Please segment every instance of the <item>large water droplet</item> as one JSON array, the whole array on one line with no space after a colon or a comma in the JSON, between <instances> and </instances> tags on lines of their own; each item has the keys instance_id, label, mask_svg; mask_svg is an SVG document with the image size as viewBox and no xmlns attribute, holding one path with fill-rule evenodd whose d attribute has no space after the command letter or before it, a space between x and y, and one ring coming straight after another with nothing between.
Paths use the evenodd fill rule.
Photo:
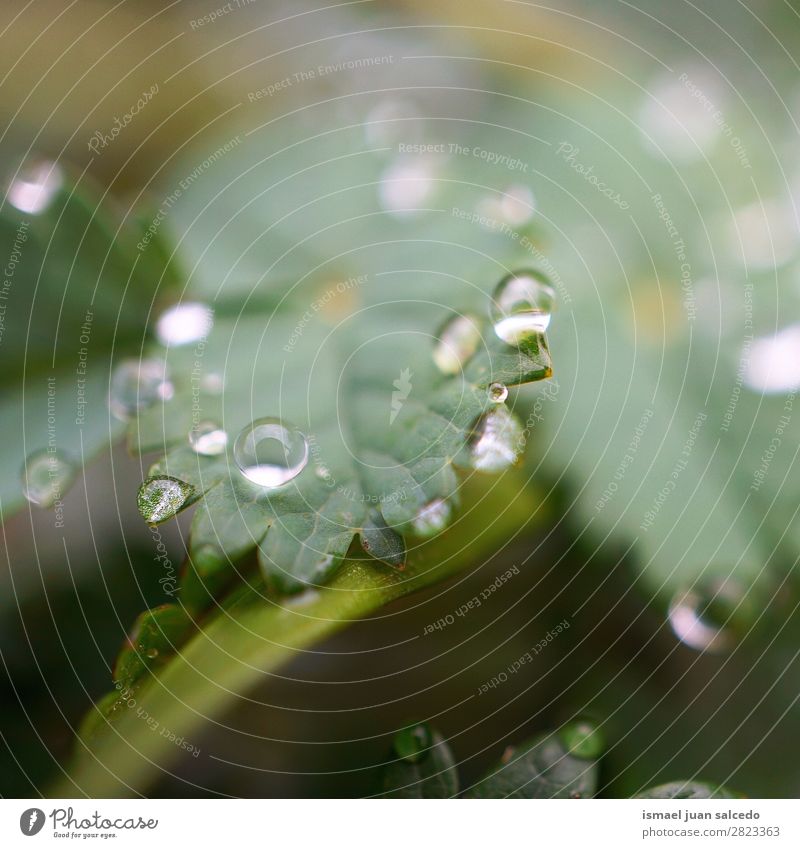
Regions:
<instances>
[{"instance_id":1,"label":"large water droplet","mask_svg":"<svg viewBox=\"0 0 800 848\"><path fill-rule=\"evenodd\" d=\"M489 399L495 403L502 403L507 399L509 391L507 386L499 382L492 382L488 388Z\"/></svg>"},{"instance_id":2,"label":"large water droplet","mask_svg":"<svg viewBox=\"0 0 800 848\"><path fill-rule=\"evenodd\" d=\"M228 433L212 421L199 422L190 432L188 437L190 446L195 453L205 456L217 456L225 452L228 442Z\"/></svg>"},{"instance_id":3,"label":"large water droplet","mask_svg":"<svg viewBox=\"0 0 800 848\"><path fill-rule=\"evenodd\" d=\"M309 453L307 438L296 428L288 425L277 418L267 417L255 421L241 431L234 443L234 459L241 472L248 480L264 488L273 488L283 485L297 476L306 467Z\"/></svg>"},{"instance_id":4,"label":"large water droplet","mask_svg":"<svg viewBox=\"0 0 800 848\"><path fill-rule=\"evenodd\" d=\"M162 522L174 516L194 492L194 488L183 481L167 476L160 476L148 479L141 484L137 497L137 504L140 513L148 523L153 524Z\"/></svg>"},{"instance_id":5,"label":"large water droplet","mask_svg":"<svg viewBox=\"0 0 800 848\"><path fill-rule=\"evenodd\" d=\"M44 449L31 454L27 459L21 473L22 493L28 501L44 508L50 508L59 501L68 489L75 477L75 466L62 454Z\"/></svg>"},{"instance_id":6,"label":"large water droplet","mask_svg":"<svg viewBox=\"0 0 800 848\"><path fill-rule=\"evenodd\" d=\"M670 604L668 614L670 624L675 635L686 645L696 650L712 653L723 653L732 648L735 640L730 625L731 615L741 600L741 592L731 584L726 583L715 587L705 587L701 586L677 592Z\"/></svg>"},{"instance_id":7,"label":"large water droplet","mask_svg":"<svg viewBox=\"0 0 800 848\"><path fill-rule=\"evenodd\" d=\"M418 535L427 537L440 532L446 527L451 513L450 504L444 499L436 498L420 508L412 522L413 529Z\"/></svg>"},{"instance_id":8,"label":"large water droplet","mask_svg":"<svg viewBox=\"0 0 800 848\"><path fill-rule=\"evenodd\" d=\"M8 187L8 202L21 212L34 215L42 213L49 207L63 183L63 175L60 166L56 163L46 160L36 160L24 165Z\"/></svg>"},{"instance_id":9,"label":"large water droplet","mask_svg":"<svg viewBox=\"0 0 800 848\"><path fill-rule=\"evenodd\" d=\"M490 312L495 332L500 339L509 344L518 346L548 329L555 300L555 293L547 278L538 271L518 271L508 275L498 284L491 301Z\"/></svg>"},{"instance_id":10,"label":"large water droplet","mask_svg":"<svg viewBox=\"0 0 800 848\"><path fill-rule=\"evenodd\" d=\"M454 315L445 322L438 331L433 353L434 362L441 372L447 374L459 373L467 362L476 352L481 340L481 333L476 319L469 315Z\"/></svg>"},{"instance_id":11,"label":"large water droplet","mask_svg":"<svg viewBox=\"0 0 800 848\"><path fill-rule=\"evenodd\" d=\"M523 442L523 427L505 406L498 406L479 417L473 426L468 441L468 447L472 466L478 470L493 472L504 470L515 462L522 448Z\"/></svg>"},{"instance_id":12,"label":"large water droplet","mask_svg":"<svg viewBox=\"0 0 800 848\"><path fill-rule=\"evenodd\" d=\"M179 346L196 342L206 337L209 333L213 324L213 312L210 307L205 304L196 302L188 302L175 305L166 310L158 319L156 327L156 334L160 343L165 346Z\"/></svg>"},{"instance_id":13,"label":"large water droplet","mask_svg":"<svg viewBox=\"0 0 800 848\"><path fill-rule=\"evenodd\" d=\"M109 398L109 407L113 415L121 420L126 420L140 410L152 405L159 400L168 400L174 395L174 387L168 378L165 363L151 359L136 360L130 359L121 362L112 375Z\"/></svg>"}]
</instances>

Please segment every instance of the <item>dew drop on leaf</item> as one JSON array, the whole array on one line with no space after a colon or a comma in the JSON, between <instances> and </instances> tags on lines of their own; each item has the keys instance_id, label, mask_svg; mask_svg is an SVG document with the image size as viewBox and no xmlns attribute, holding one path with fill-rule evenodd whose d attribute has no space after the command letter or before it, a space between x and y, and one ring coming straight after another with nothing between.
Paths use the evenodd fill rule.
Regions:
<instances>
[{"instance_id":1,"label":"dew drop on leaf","mask_svg":"<svg viewBox=\"0 0 800 848\"><path fill-rule=\"evenodd\" d=\"M307 466L309 451L307 439L298 429L274 417L264 417L253 422L242 430L235 440L233 452L235 462L245 478L263 488L276 488L294 479Z\"/></svg>"},{"instance_id":2,"label":"dew drop on leaf","mask_svg":"<svg viewBox=\"0 0 800 848\"><path fill-rule=\"evenodd\" d=\"M190 446L195 453L205 456L218 456L225 452L228 442L228 433L214 422L205 421L197 424L189 433L188 438Z\"/></svg>"},{"instance_id":3,"label":"dew drop on leaf","mask_svg":"<svg viewBox=\"0 0 800 848\"><path fill-rule=\"evenodd\" d=\"M383 208L397 216L405 216L415 213L430 195L434 184L432 166L428 161L421 159L401 159L396 161L385 170L381 178L379 189L380 200Z\"/></svg>"},{"instance_id":4,"label":"dew drop on leaf","mask_svg":"<svg viewBox=\"0 0 800 848\"><path fill-rule=\"evenodd\" d=\"M468 442L471 465L478 470L496 472L510 467L516 460L522 448L523 442L523 432L521 424L508 410L505 406L499 406L480 416L472 426Z\"/></svg>"},{"instance_id":5,"label":"dew drop on leaf","mask_svg":"<svg viewBox=\"0 0 800 848\"><path fill-rule=\"evenodd\" d=\"M215 372L210 372L202 377L200 381L200 386L203 391L209 394L216 395L221 395L224 387L224 381L223 376Z\"/></svg>"},{"instance_id":6,"label":"dew drop on leaf","mask_svg":"<svg viewBox=\"0 0 800 848\"><path fill-rule=\"evenodd\" d=\"M44 212L49 207L63 183L63 176L62 171L58 164L48 160L36 160L24 165L8 187L8 202L21 212L34 215Z\"/></svg>"},{"instance_id":7,"label":"dew drop on leaf","mask_svg":"<svg viewBox=\"0 0 800 848\"><path fill-rule=\"evenodd\" d=\"M419 536L430 536L440 532L446 527L451 513L451 508L449 503L441 498L437 498L422 506L416 514L412 522L413 529Z\"/></svg>"},{"instance_id":8,"label":"dew drop on leaf","mask_svg":"<svg viewBox=\"0 0 800 848\"><path fill-rule=\"evenodd\" d=\"M30 455L26 460L21 473L22 492L27 501L44 508L52 507L61 499L70 486L75 476L75 466L62 454L44 449Z\"/></svg>"},{"instance_id":9,"label":"dew drop on leaf","mask_svg":"<svg viewBox=\"0 0 800 848\"><path fill-rule=\"evenodd\" d=\"M508 388L503 384L499 382L494 382L488 387L488 392L490 400L495 403L502 403L508 398Z\"/></svg>"},{"instance_id":10,"label":"dew drop on leaf","mask_svg":"<svg viewBox=\"0 0 800 848\"><path fill-rule=\"evenodd\" d=\"M466 363L477 351L481 338L481 333L476 319L469 315L455 315L447 320L441 327L437 333L433 354L434 361L438 369L445 374L455 374L460 372Z\"/></svg>"},{"instance_id":11,"label":"dew drop on leaf","mask_svg":"<svg viewBox=\"0 0 800 848\"><path fill-rule=\"evenodd\" d=\"M433 738L429 727L424 722L404 728L395 735L393 746L397 756L409 763L416 763L425 758L433 744Z\"/></svg>"},{"instance_id":12,"label":"dew drop on leaf","mask_svg":"<svg viewBox=\"0 0 800 848\"><path fill-rule=\"evenodd\" d=\"M178 479L166 476L151 478L143 482L138 491L137 502L140 513L147 522L152 524L159 523L174 516L193 493L193 487Z\"/></svg>"},{"instance_id":13,"label":"dew drop on leaf","mask_svg":"<svg viewBox=\"0 0 800 848\"><path fill-rule=\"evenodd\" d=\"M213 313L210 307L205 304L197 302L185 302L173 306L164 311L159 318L156 325L156 335L160 343L165 346L179 346L194 343L206 337L209 333L213 324Z\"/></svg>"},{"instance_id":14,"label":"dew drop on leaf","mask_svg":"<svg viewBox=\"0 0 800 848\"><path fill-rule=\"evenodd\" d=\"M115 370L111 379L109 398L109 407L113 415L120 420L126 420L138 411L148 407L160 400L168 400L174 395L174 388L168 377L165 363L155 359L145 359L141 360L129 359L122 362Z\"/></svg>"},{"instance_id":15,"label":"dew drop on leaf","mask_svg":"<svg viewBox=\"0 0 800 848\"><path fill-rule=\"evenodd\" d=\"M571 755L581 759L595 759L601 755L605 748L605 742L600 730L587 720L579 719L568 724L559 731L560 738L566 749Z\"/></svg>"},{"instance_id":16,"label":"dew drop on leaf","mask_svg":"<svg viewBox=\"0 0 800 848\"><path fill-rule=\"evenodd\" d=\"M687 590L679 590L674 596L669 606L668 615L670 625L677 638L687 646L698 651L712 653L725 653L733 647L735 641L731 626L732 617L737 608L742 605L742 593L736 586L730 583L708 586L699 585Z\"/></svg>"},{"instance_id":17,"label":"dew drop on leaf","mask_svg":"<svg viewBox=\"0 0 800 848\"><path fill-rule=\"evenodd\" d=\"M494 194L483 199L478 206L478 211L481 216L488 221L486 227L496 227L496 221L502 221L513 227L518 227L527 223L533 217L535 202L532 192L528 186L518 184L509 187L499 195Z\"/></svg>"},{"instance_id":18,"label":"dew drop on leaf","mask_svg":"<svg viewBox=\"0 0 800 848\"><path fill-rule=\"evenodd\" d=\"M530 270L514 272L503 278L494 291L490 306L490 315L496 335L507 344L519 346L546 330L550 322L555 300L555 292L546 277L539 272Z\"/></svg>"}]
</instances>

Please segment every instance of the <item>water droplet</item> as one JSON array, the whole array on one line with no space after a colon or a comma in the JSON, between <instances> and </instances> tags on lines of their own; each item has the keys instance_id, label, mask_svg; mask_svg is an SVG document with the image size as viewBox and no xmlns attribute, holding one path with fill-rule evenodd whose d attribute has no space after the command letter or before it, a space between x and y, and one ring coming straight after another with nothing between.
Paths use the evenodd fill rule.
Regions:
<instances>
[{"instance_id":1,"label":"water droplet","mask_svg":"<svg viewBox=\"0 0 800 848\"><path fill-rule=\"evenodd\" d=\"M419 114L414 105L411 101L400 99L388 99L380 102L370 110L364 122L364 132L368 143L378 145L390 145L403 140L409 136L409 126L413 126L414 120L419 118Z\"/></svg>"},{"instance_id":2,"label":"water droplet","mask_svg":"<svg viewBox=\"0 0 800 848\"><path fill-rule=\"evenodd\" d=\"M309 452L307 438L297 429L285 424L278 418L267 417L257 420L241 431L234 444L234 459L241 472L248 480L264 488L275 488L288 482L297 476L306 466Z\"/></svg>"},{"instance_id":3,"label":"water droplet","mask_svg":"<svg viewBox=\"0 0 800 848\"><path fill-rule=\"evenodd\" d=\"M748 387L756 391L770 394L788 392L800 388L800 323L791 325L770 336L757 339L743 353L744 368L743 381Z\"/></svg>"},{"instance_id":4,"label":"water droplet","mask_svg":"<svg viewBox=\"0 0 800 848\"><path fill-rule=\"evenodd\" d=\"M695 67L686 76L686 82L665 75L650 84L648 93L639 113L639 124L643 140L649 149L656 155L689 161L703 158L713 144L721 137L720 128L714 117L714 111L724 105L725 97L717 80L701 67ZM714 109L707 109L706 103L714 103Z\"/></svg>"},{"instance_id":5,"label":"water droplet","mask_svg":"<svg viewBox=\"0 0 800 848\"><path fill-rule=\"evenodd\" d=\"M535 202L533 194L528 186L520 184L511 186L499 195L492 195L485 198L478 204L478 212L483 218L488 219L488 224L483 224L492 230L498 228L494 222L502 222L514 227L520 227L529 221L533 215Z\"/></svg>"},{"instance_id":6,"label":"water droplet","mask_svg":"<svg viewBox=\"0 0 800 848\"><path fill-rule=\"evenodd\" d=\"M194 487L178 479L166 476L149 478L141 484L137 497L137 502L140 513L148 523L153 524L159 523L174 516L194 492Z\"/></svg>"},{"instance_id":7,"label":"water droplet","mask_svg":"<svg viewBox=\"0 0 800 848\"><path fill-rule=\"evenodd\" d=\"M481 333L476 319L469 315L454 315L445 322L438 331L433 353L434 362L441 372L447 374L459 373L467 362L476 352L481 340Z\"/></svg>"},{"instance_id":8,"label":"water droplet","mask_svg":"<svg viewBox=\"0 0 800 848\"><path fill-rule=\"evenodd\" d=\"M578 720L568 724L562 728L559 733L562 742L569 753L574 756L583 759L594 759L600 756L605 748L605 741L602 734L598 728L590 722L585 720Z\"/></svg>"},{"instance_id":9,"label":"water droplet","mask_svg":"<svg viewBox=\"0 0 800 848\"><path fill-rule=\"evenodd\" d=\"M494 382L489 386L488 391L489 397L492 402L501 403L507 399L509 391L505 385L499 382Z\"/></svg>"},{"instance_id":10,"label":"water droplet","mask_svg":"<svg viewBox=\"0 0 800 848\"><path fill-rule=\"evenodd\" d=\"M200 386L203 391L209 394L216 395L220 395L224 388L224 380L221 374L213 372L203 375L200 381Z\"/></svg>"},{"instance_id":11,"label":"water droplet","mask_svg":"<svg viewBox=\"0 0 800 848\"><path fill-rule=\"evenodd\" d=\"M58 164L48 160L37 160L24 164L9 186L7 198L10 204L21 212L34 215L42 213L49 207L63 183L63 172Z\"/></svg>"},{"instance_id":12,"label":"water droplet","mask_svg":"<svg viewBox=\"0 0 800 848\"><path fill-rule=\"evenodd\" d=\"M228 442L228 433L214 422L206 421L198 423L189 433L189 444L195 453L205 456L218 456L225 452Z\"/></svg>"},{"instance_id":13,"label":"water droplet","mask_svg":"<svg viewBox=\"0 0 800 848\"><path fill-rule=\"evenodd\" d=\"M433 166L425 159L399 159L388 167L382 174L379 189L380 200L383 208L399 216L403 216L413 213L431 194L433 186Z\"/></svg>"},{"instance_id":14,"label":"water droplet","mask_svg":"<svg viewBox=\"0 0 800 848\"><path fill-rule=\"evenodd\" d=\"M546 331L550 322L555 299L555 292L544 275L536 271L517 271L506 276L498 285L493 295L490 307L490 312L495 332L500 339L511 345L521 345L531 338Z\"/></svg>"},{"instance_id":15,"label":"water droplet","mask_svg":"<svg viewBox=\"0 0 800 848\"><path fill-rule=\"evenodd\" d=\"M156 648L150 648L145 653L146 657L150 659L156 659L159 655L159 650Z\"/></svg>"},{"instance_id":16,"label":"water droplet","mask_svg":"<svg viewBox=\"0 0 800 848\"><path fill-rule=\"evenodd\" d=\"M794 214L794 208L789 201L784 201L776 198L761 200L738 208L728 226L728 241L732 255L742 262L746 268L765 271L771 270L784 264L794 256L800 246Z\"/></svg>"},{"instance_id":17,"label":"water droplet","mask_svg":"<svg viewBox=\"0 0 800 848\"><path fill-rule=\"evenodd\" d=\"M62 454L44 449L31 454L27 459L21 473L22 492L27 501L44 508L52 507L60 500L68 489L75 477L75 469L72 463Z\"/></svg>"},{"instance_id":18,"label":"water droplet","mask_svg":"<svg viewBox=\"0 0 800 848\"><path fill-rule=\"evenodd\" d=\"M420 536L430 536L440 532L446 527L451 513L451 506L445 499L437 498L420 508L412 522L413 530Z\"/></svg>"},{"instance_id":19,"label":"water droplet","mask_svg":"<svg viewBox=\"0 0 800 848\"><path fill-rule=\"evenodd\" d=\"M122 362L115 370L111 380L109 399L109 407L113 415L124 422L138 411L152 405L159 400L168 400L174 395L174 387L168 378L165 363L152 359L135 360L129 359Z\"/></svg>"},{"instance_id":20,"label":"water droplet","mask_svg":"<svg viewBox=\"0 0 800 848\"><path fill-rule=\"evenodd\" d=\"M504 470L515 462L523 446L523 432L521 424L508 410L505 406L499 406L480 416L474 424L468 442L472 467L478 470L493 472Z\"/></svg>"},{"instance_id":21,"label":"water droplet","mask_svg":"<svg viewBox=\"0 0 800 848\"><path fill-rule=\"evenodd\" d=\"M165 346L179 346L193 343L207 337L213 325L213 310L205 304L197 302L186 302L174 305L163 312L156 323L156 335L160 343Z\"/></svg>"},{"instance_id":22,"label":"water droplet","mask_svg":"<svg viewBox=\"0 0 800 848\"><path fill-rule=\"evenodd\" d=\"M395 735L393 746L398 757L410 763L417 763L426 757L433 744L432 734L427 724L421 723L404 728Z\"/></svg>"},{"instance_id":23,"label":"water droplet","mask_svg":"<svg viewBox=\"0 0 800 848\"><path fill-rule=\"evenodd\" d=\"M712 653L723 653L731 649L734 643L734 637L729 625L733 612L743 599L740 590L730 583L724 583L709 587L698 587L677 592L670 604L668 614L669 622L677 638L686 645L696 650Z\"/></svg>"}]
</instances>

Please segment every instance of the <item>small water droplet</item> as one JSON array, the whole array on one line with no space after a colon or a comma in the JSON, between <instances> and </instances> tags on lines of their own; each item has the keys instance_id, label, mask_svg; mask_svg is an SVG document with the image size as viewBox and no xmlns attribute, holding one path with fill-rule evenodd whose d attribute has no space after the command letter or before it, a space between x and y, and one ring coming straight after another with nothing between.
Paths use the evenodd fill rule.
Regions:
<instances>
[{"instance_id":1,"label":"small water droplet","mask_svg":"<svg viewBox=\"0 0 800 848\"><path fill-rule=\"evenodd\" d=\"M316 477L324 481L328 481L332 478L332 474L328 466L322 463L319 463L315 465L314 473Z\"/></svg>"},{"instance_id":2,"label":"small water droplet","mask_svg":"<svg viewBox=\"0 0 800 848\"><path fill-rule=\"evenodd\" d=\"M550 322L555 299L555 292L546 277L541 272L524 270L511 273L501 280L492 297L490 312L495 332L500 339L511 345L521 345L531 338L546 331Z\"/></svg>"},{"instance_id":3,"label":"small water droplet","mask_svg":"<svg viewBox=\"0 0 800 848\"><path fill-rule=\"evenodd\" d=\"M670 603L668 615L670 625L677 638L686 645L698 651L713 653L724 653L732 648L735 640L729 624L733 611L740 603L742 596L740 591L733 584L725 583L707 587L701 586L677 592Z\"/></svg>"},{"instance_id":4,"label":"small water droplet","mask_svg":"<svg viewBox=\"0 0 800 848\"><path fill-rule=\"evenodd\" d=\"M364 122L364 132L368 143L376 145L390 145L403 140L409 136L409 126L413 124L414 119L419 118L419 113L412 102L400 98L382 100L370 110Z\"/></svg>"},{"instance_id":5,"label":"small water droplet","mask_svg":"<svg viewBox=\"0 0 800 848\"><path fill-rule=\"evenodd\" d=\"M275 488L292 480L304 469L308 461L309 452L307 439L297 428L287 425L278 418L266 417L255 421L242 430L235 440L234 449L234 459L241 472L248 480L264 488Z\"/></svg>"},{"instance_id":6,"label":"small water droplet","mask_svg":"<svg viewBox=\"0 0 800 848\"><path fill-rule=\"evenodd\" d=\"M224 380L221 374L213 372L203 375L200 381L200 386L203 391L209 394L215 395L219 395L222 393L224 386Z\"/></svg>"},{"instance_id":7,"label":"small water droplet","mask_svg":"<svg viewBox=\"0 0 800 848\"><path fill-rule=\"evenodd\" d=\"M205 304L197 302L183 302L175 305L165 310L158 319L156 326L156 335L160 343L165 346L179 346L193 343L207 337L213 325L213 310Z\"/></svg>"},{"instance_id":8,"label":"small water droplet","mask_svg":"<svg viewBox=\"0 0 800 848\"><path fill-rule=\"evenodd\" d=\"M21 473L22 492L27 501L44 508L52 507L61 499L70 486L75 476L75 467L62 453L45 449L35 452L27 458Z\"/></svg>"},{"instance_id":9,"label":"small water droplet","mask_svg":"<svg viewBox=\"0 0 800 848\"><path fill-rule=\"evenodd\" d=\"M134 360L130 359L122 361L112 374L109 398L109 408L114 416L123 421L128 419L138 411L148 407L160 400L168 400L174 395L174 388L167 375L166 366L163 362L153 359Z\"/></svg>"},{"instance_id":10,"label":"small water droplet","mask_svg":"<svg viewBox=\"0 0 800 848\"><path fill-rule=\"evenodd\" d=\"M508 410L505 406L499 406L480 416L474 424L468 441L471 463L474 469L493 472L501 471L511 466L516 460L522 448L523 433L521 424Z\"/></svg>"},{"instance_id":11,"label":"small water droplet","mask_svg":"<svg viewBox=\"0 0 800 848\"><path fill-rule=\"evenodd\" d=\"M494 194L483 199L478 206L478 213L489 222L483 226L493 229L497 228L496 222L503 222L513 227L520 227L529 221L533 215L535 200L529 187L521 184L509 186L500 196Z\"/></svg>"},{"instance_id":12,"label":"small water droplet","mask_svg":"<svg viewBox=\"0 0 800 848\"><path fill-rule=\"evenodd\" d=\"M583 759L594 759L600 756L605 748L605 741L602 733L594 724L583 719L579 719L562 727L559 733L562 742L569 753L573 756Z\"/></svg>"},{"instance_id":13,"label":"small water droplet","mask_svg":"<svg viewBox=\"0 0 800 848\"><path fill-rule=\"evenodd\" d=\"M159 655L159 650L156 648L150 648L145 653L146 657L150 659L156 659Z\"/></svg>"},{"instance_id":14,"label":"small water droplet","mask_svg":"<svg viewBox=\"0 0 800 848\"><path fill-rule=\"evenodd\" d=\"M422 506L413 519L412 524L415 532L421 536L430 536L440 532L446 527L451 513L451 506L445 499L437 498Z\"/></svg>"},{"instance_id":15,"label":"small water droplet","mask_svg":"<svg viewBox=\"0 0 800 848\"><path fill-rule=\"evenodd\" d=\"M742 350L742 360L744 364L743 381L752 390L768 394L789 392L800 388L800 323L790 325L769 336L756 339Z\"/></svg>"},{"instance_id":16,"label":"small water droplet","mask_svg":"<svg viewBox=\"0 0 800 848\"><path fill-rule=\"evenodd\" d=\"M501 403L507 399L509 391L505 385L499 382L495 382L489 385L488 391L489 397L492 402Z\"/></svg>"},{"instance_id":17,"label":"small water droplet","mask_svg":"<svg viewBox=\"0 0 800 848\"><path fill-rule=\"evenodd\" d=\"M421 723L404 728L395 735L393 746L397 756L409 763L417 763L426 757L433 744L433 739L431 731L427 724Z\"/></svg>"},{"instance_id":18,"label":"small water droplet","mask_svg":"<svg viewBox=\"0 0 800 848\"><path fill-rule=\"evenodd\" d=\"M63 172L58 164L48 160L35 160L24 165L8 187L8 202L21 212L34 215L42 213L49 207L63 183Z\"/></svg>"},{"instance_id":19,"label":"small water droplet","mask_svg":"<svg viewBox=\"0 0 800 848\"><path fill-rule=\"evenodd\" d=\"M166 476L149 478L141 484L137 497L137 502L140 513L148 523L153 524L159 523L175 515L195 491L192 486L178 479Z\"/></svg>"},{"instance_id":20,"label":"small water droplet","mask_svg":"<svg viewBox=\"0 0 800 848\"><path fill-rule=\"evenodd\" d=\"M225 452L228 442L228 433L212 421L199 422L190 432L188 437L190 446L195 453L205 456L218 456Z\"/></svg>"},{"instance_id":21,"label":"small water droplet","mask_svg":"<svg viewBox=\"0 0 800 848\"><path fill-rule=\"evenodd\" d=\"M459 373L467 362L476 352L481 340L481 332L475 317L468 315L454 315L443 324L437 333L433 354L434 361L439 370L445 374L452 374Z\"/></svg>"},{"instance_id":22,"label":"small water droplet","mask_svg":"<svg viewBox=\"0 0 800 848\"><path fill-rule=\"evenodd\" d=\"M398 159L382 173L379 189L380 200L383 208L399 216L404 216L414 213L433 191L433 167L426 159Z\"/></svg>"}]
</instances>

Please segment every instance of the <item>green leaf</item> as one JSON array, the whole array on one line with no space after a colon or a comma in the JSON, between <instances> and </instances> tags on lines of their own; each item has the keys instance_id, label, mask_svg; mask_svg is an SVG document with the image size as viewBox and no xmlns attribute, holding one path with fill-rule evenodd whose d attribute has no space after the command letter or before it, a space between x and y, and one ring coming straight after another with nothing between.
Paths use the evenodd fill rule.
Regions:
<instances>
[{"instance_id":1,"label":"green leaf","mask_svg":"<svg viewBox=\"0 0 800 848\"><path fill-rule=\"evenodd\" d=\"M597 731L586 722L581 722L580 727L568 726L558 733L551 733L538 737L520 748L508 748L499 764L468 791L467 798L585 798L594 796L598 785L598 762L596 758L602 747Z\"/></svg>"},{"instance_id":2,"label":"green leaf","mask_svg":"<svg viewBox=\"0 0 800 848\"><path fill-rule=\"evenodd\" d=\"M683 782L677 781L651 788L636 795L635 798L654 799L703 799L714 798L723 799L744 797L739 794L720 786L716 786L703 782L691 781Z\"/></svg>"},{"instance_id":3,"label":"green leaf","mask_svg":"<svg viewBox=\"0 0 800 848\"><path fill-rule=\"evenodd\" d=\"M423 723L401 731L394 739L394 750L399 759L384 766L382 778L382 797L401 798L454 798L459 792L458 773L453 755L447 743L439 733Z\"/></svg>"},{"instance_id":4,"label":"green leaf","mask_svg":"<svg viewBox=\"0 0 800 848\"><path fill-rule=\"evenodd\" d=\"M125 668L134 667L133 678L107 716L109 723L95 726L88 748L78 747L69 773L50 790L51 797L74 797L77 791L92 797L141 793L182 750L151 728L163 728L197 747L206 723L223 714L236 694L245 691L292 659L296 653L337 631L351 621L370 614L392 600L435 583L493 556L498 545L528 521L539 500L529 488L523 490L519 476L510 473L487 491L473 479L464 486L463 496L465 509L484 508L496 517L488 528L469 521L411 549L404 572L360 560L348 560L326 588L279 603L264 596L263 587L243 585L229 595L220 609L214 610L175 655L171 653L178 635L169 627L147 627L146 632L157 639L158 659L142 670L142 650L135 650L136 660L123 650ZM183 618L175 612L178 630Z\"/></svg>"},{"instance_id":5,"label":"green leaf","mask_svg":"<svg viewBox=\"0 0 800 848\"><path fill-rule=\"evenodd\" d=\"M0 459L6 472L0 480L0 504L3 520L24 503L20 481L23 459L43 450L55 451L77 468L122 432L122 425L109 415L107 400L112 359L141 349L144 328L156 291L168 291L176 279L165 268L161 258L141 253L137 248L138 224L123 216L85 175L55 166L61 178L49 204L37 213L19 211L7 202L0 211L0 243L8 259L0 305L0 354L2 358L0 424L4 436L0 450ZM66 491L57 491L52 499L59 502Z\"/></svg>"}]
</instances>

